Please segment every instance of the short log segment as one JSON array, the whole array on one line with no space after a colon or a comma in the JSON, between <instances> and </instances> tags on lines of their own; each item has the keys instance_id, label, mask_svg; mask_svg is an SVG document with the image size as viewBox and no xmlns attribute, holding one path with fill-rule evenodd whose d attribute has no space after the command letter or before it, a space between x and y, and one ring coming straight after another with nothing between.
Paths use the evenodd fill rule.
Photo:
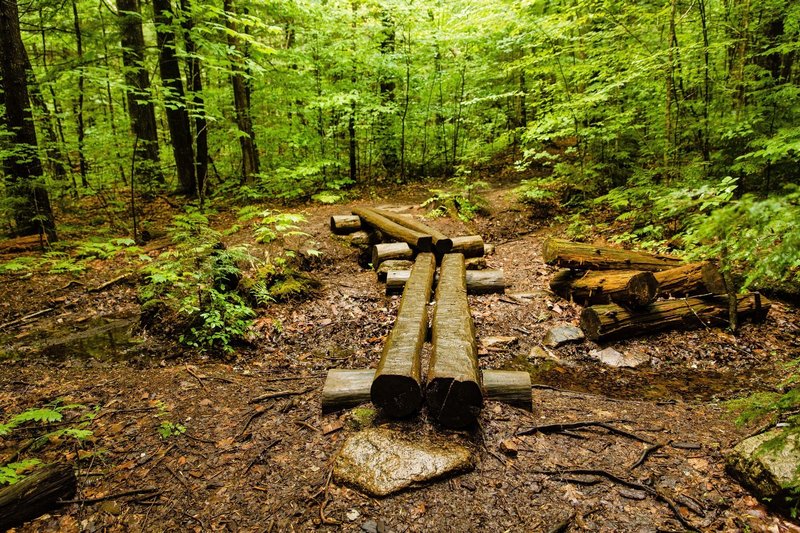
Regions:
<instances>
[{"instance_id":1,"label":"short log segment","mask_svg":"<svg viewBox=\"0 0 800 533\"><path fill-rule=\"evenodd\" d=\"M41 251L49 246L47 236L43 234L44 235L33 235L20 237L0 242L0 254L4 254L24 252L35 251Z\"/></svg>"},{"instance_id":2,"label":"short log segment","mask_svg":"<svg viewBox=\"0 0 800 533\"><path fill-rule=\"evenodd\" d=\"M458 428L474 423L483 405L481 378L478 368L477 352L474 326L468 303L466 289L466 273L463 254L445 254L441 264L440 281L436 290L436 306L432 323L432 346L426 391L426 402L431 418L445 427Z\"/></svg>"},{"instance_id":3,"label":"short log segment","mask_svg":"<svg viewBox=\"0 0 800 533\"><path fill-rule=\"evenodd\" d=\"M409 260L387 260L382 262L376 271L378 281L382 282L386 281L388 272L393 271L410 271L414 263Z\"/></svg>"},{"instance_id":4,"label":"short log segment","mask_svg":"<svg viewBox=\"0 0 800 533\"><path fill-rule=\"evenodd\" d=\"M484 255L485 245L483 239L480 235L474 235L470 236L452 237L452 246L451 253L462 253L465 258L481 257Z\"/></svg>"},{"instance_id":5,"label":"short log segment","mask_svg":"<svg viewBox=\"0 0 800 533\"><path fill-rule=\"evenodd\" d=\"M545 241L542 250L543 259L547 264L567 268L581 270L635 270L655 272L672 268L682 265L682 260L671 256L630 251L617 248L605 247L551 238Z\"/></svg>"},{"instance_id":6,"label":"short log segment","mask_svg":"<svg viewBox=\"0 0 800 533\"><path fill-rule=\"evenodd\" d=\"M377 244L372 247L372 265L374 269L378 269L383 262L389 260L408 260L412 259L414 254L412 249L404 242L398 243L387 243Z\"/></svg>"},{"instance_id":7,"label":"short log segment","mask_svg":"<svg viewBox=\"0 0 800 533\"><path fill-rule=\"evenodd\" d=\"M25 522L51 511L59 506L59 500L69 500L76 494L77 483L73 468L68 464L53 464L44 467L13 485L8 486L0 490L0 531L19 526Z\"/></svg>"},{"instance_id":8,"label":"short log segment","mask_svg":"<svg viewBox=\"0 0 800 533\"><path fill-rule=\"evenodd\" d=\"M328 373L323 389L321 400L323 414L348 409L371 402L370 389L375 373L375 369L331 369ZM531 382L528 372L520 371L484 370L482 374L483 390L487 400L501 402L528 410L532 410Z\"/></svg>"},{"instance_id":9,"label":"short log segment","mask_svg":"<svg viewBox=\"0 0 800 533\"><path fill-rule=\"evenodd\" d=\"M614 302L625 306L640 307L647 305L655 300L658 290L658 283L652 272L630 271L615 271L585 272L568 270L558 271L550 280L550 287L552 291L568 300L572 300L581 305L604 304Z\"/></svg>"},{"instance_id":10,"label":"short log segment","mask_svg":"<svg viewBox=\"0 0 800 533\"><path fill-rule=\"evenodd\" d=\"M659 295L679 297L702 294L722 294L727 292L722 276L717 266L710 262L698 262L655 273L655 277L659 284Z\"/></svg>"},{"instance_id":11,"label":"short log segment","mask_svg":"<svg viewBox=\"0 0 800 533\"><path fill-rule=\"evenodd\" d=\"M361 229L361 218L355 215L335 215L330 218L330 228L333 233L339 235L343 235L352 233Z\"/></svg>"},{"instance_id":12,"label":"short log segment","mask_svg":"<svg viewBox=\"0 0 800 533\"><path fill-rule=\"evenodd\" d=\"M396 223L418 232L432 236L434 252L440 255L451 251L453 244L452 240L441 232L417 220L410 215L403 215L379 209L374 209L375 212Z\"/></svg>"},{"instance_id":13,"label":"short log segment","mask_svg":"<svg viewBox=\"0 0 800 533\"><path fill-rule=\"evenodd\" d=\"M420 409L422 404L421 367L421 352L427 332L428 322L427 308L430 298L436 266L434 254L423 253L418 255L405 287L394 326L386 341L371 387L371 399L373 404L391 417L405 417L415 413Z\"/></svg>"},{"instance_id":14,"label":"short log segment","mask_svg":"<svg viewBox=\"0 0 800 533\"><path fill-rule=\"evenodd\" d=\"M593 306L583 309L580 319L580 325L588 339L595 341L617 340L674 328L694 328L706 326L728 326L728 295L715 295L710 297L673 299L655 302L642 309L630 311L615 304ZM751 318L755 321L763 320L771 306L770 301L758 294L744 295L738 299L737 311L740 318Z\"/></svg>"},{"instance_id":15,"label":"short log segment","mask_svg":"<svg viewBox=\"0 0 800 533\"><path fill-rule=\"evenodd\" d=\"M363 222L380 231L384 237L388 237L407 244L416 250L422 252L429 252L433 250L433 239L431 235L416 231L408 228L390 220L371 209L362 207L352 210L353 214L359 216Z\"/></svg>"},{"instance_id":16,"label":"short log segment","mask_svg":"<svg viewBox=\"0 0 800 533\"><path fill-rule=\"evenodd\" d=\"M466 281L467 293L474 295L496 293L503 293L506 288L503 271L501 270L468 270L466 273ZM410 273L406 270L389 270L386 275L386 295L392 295L401 293L409 277ZM438 284L438 275L433 283Z\"/></svg>"}]
</instances>

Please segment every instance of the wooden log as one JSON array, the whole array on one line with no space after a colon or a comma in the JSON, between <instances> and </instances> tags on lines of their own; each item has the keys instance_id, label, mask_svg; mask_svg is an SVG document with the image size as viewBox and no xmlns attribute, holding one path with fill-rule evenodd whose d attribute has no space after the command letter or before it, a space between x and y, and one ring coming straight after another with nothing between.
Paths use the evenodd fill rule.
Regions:
<instances>
[{"instance_id":1,"label":"wooden log","mask_svg":"<svg viewBox=\"0 0 800 533\"><path fill-rule=\"evenodd\" d=\"M432 236L434 252L440 255L451 251L453 244L452 240L441 232L417 220L412 215L404 215L380 209L374 209L374 211L392 221L396 223L418 232Z\"/></svg>"},{"instance_id":2,"label":"wooden log","mask_svg":"<svg viewBox=\"0 0 800 533\"><path fill-rule=\"evenodd\" d=\"M666 296L681 297L702 294L722 294L727 292L722 276L717 266L710 262L699 262L689 264L655 273L655 277L659 284L659 295Z\"/></svg>"},{"instance_id":3,"label":"wooden log","mask_svg":"<svg viewBox=\"0 0 800 533\"><path fill-rule=\"evenodd\" d=\"M494 293L503 293L506 287L502 270L484 270L480 271L468 270L466 274L467 293L475 295ZM409 272L404 270L390 270L386 276L386 295L393 295L401 293L409 277ZM438 284L438 275L435 279L434 284Z\"/></svg>"},{"instance_id":4,"label":"wooden log","mask_svg":"<svg viewBox=\"0 0 800 533\"><path fill-rule=\"evenodd\" d=\"M51 511L59 506L59 500L66 500L71 498L76 494L77 483L73 468L68 464L51 464L40 469L15 484L3 488L0 492L0 531L19 526L25 522Z\"/></svg>"},{"instance_id":5,"label":"wooden log","mask_svg":"<svg viewBox=\"0 0 800 533\"><path fill-rule=\"evenodd\" d=\"M480 235L471 235L471 236L452 237L452 244L451 253L459 253L463 254L465 258L480 257L484 256L485 245L483 239Z\"/></svg>"},{"instance_id":6,"label":"wooden log","mask_svg":"<svg viewBox=\"0 0 800 533\"><path fill-rule=\"evenodd\" d=\"M381 239L379 234L373 231L368 231L360 230L349 234L350 241L350 245L358 248L367 247L379 243Z\"/></svg>"},{"instance_id":7,"label":"wooden log","mask_svg":"<svg viewBox=\"0 0 800 533\"><path fill-rule=\"evenodd\" d=\"M4 254L35 251L41 251L49 246L47 236L43 234L44 235L35 235L25 236L7 240L0 242L0 254Z\"/></svg>"},{"instance_id":8,"label":"wooden log","mask_svg":"<svg viewBox=\"0 0 800 533\"><path fill-rule=\"evenodd\" d=\"M387 260L382 262L376 271L377 275L378 281L385 282L389 271L410 271L414 263L409 260Z\"/></svg>"},{"instance_id":9,"label":"wooden log","mask_svg":"<svg viewBox=\"0 0 800 533\"><path fill-rule=\"evenodd\" d=\"M483 270L488 268L488 266L485 257L476 257L470 258L465 260L465 266L467 270Z\"/></svg>"},{"instance_id":10,"label":"wooden log","mask_svg":"<svg viewBox=\"0 0 800 533\"><path fill-rule=\"evenodd\" d=\"M616 248L574 242L558 239L550 238L543 243L542 253L543 259L547 264L567 268L581 270L625 270L658 271L670 269L681 265L682 261L677 258L665 255L637 252Z\"/></svg>"},{"instance_id":11,"label":"wooden log","mask_svg":"<svg viewBox=\"0 0 800 533\"><path fill-rule=\"evenodd\" d=\"M392 259L399 259L408 260L412 259L414 254L413 251L408 244L402 242L400 243L385 243L377 244L372 247L372 267L375 269L379 268L384 261Z\"/></svg>"},{"instance_id":12,"label":"wooden log","mask_svg":"<svg viewBox=\"0 0 800 533\"><path fill-rule=\"evenodd\" d=\"M372 209L361 207L353 210L353 214L362 218L362 224L368 224L381 232L384 237L388 237L407 244L411 247L420 252L429 252L433 250L433 239L431 235L416 231L396 223L377 213Z\"/></svg>"},{"instance_id":13,"label":"wooden log","mask_svg":"<svg viewBox=\"0 0 800 533\"><path fill-rule=\"evenodd\" d=\"M558 272L551 278L550 285L551 290L568 300L572 300L582 305L604 304L614 302L625 306L640 307L647 305L656 299L658 288L658 283L652 272L632 271L614 271L584 272L565 269Z\"/></svg>"},{"instance_id":14,"label":"wooden log","mask_svg":"<svg viewBox=\"0 0 800 533\"><path fill-rule=\"evenodd\" d=\"M445 254L441 264L440 281L436 290L436 306L432 323L432 345L426 391L426 403L431 419L448 428L461 428L475 422L483 404L481 377L478 366L475 332L466 293L466 273L463 254Z\"/></svg>"},{"instance_id":15,"label":"wooden log","mask_svg":"<svg viewBox=\"0 0 800 533\"><path fill-rule=\"evenodd\" d=\"M371 402L370 389L375 373L374 369L332 369L328 371L321 398L323 415ZM522 371L483 370L482 375L483 390L486 400L501 402L528 410L532 410L531 382L530 373Z\"/></svg>"},{"instance_id":16,"label":"wooden log","mask_svg":"<svg viewBox=\"0 0 800 533\"><path fill-rule=\"evenodd\" d=\"M428 317L427 308L430 298L436 266L436 259L432 253L421 253L417 257L405 287L394 326L385 343L371 388L371 400L374 405L392 417L405 417L417 412L422 407L421 364L421 353L428 329Z\"/></svg>"},{"instance_id":17,"label":"wooden log","mask_svg":"<svg viewBox=\"0 0 800 533\"><path fill-rule=\"evenodd\" d=\"M674 299L655 302L644 308L634 311L628 310L615 304L593 306L583 309L580 319L580 325L588 339L600 342L625 338L675 328L694 328L706 326L728 326L728 295L715 295L710 297ZM763 320L771 306L767 299L756 293L739 297L737 304L738 316L742 318L750 317L755 321Z\"/></svg>"},{"instance_id":18,"label":"wooden log","mask_svg":"<svg viewBox=\"0 0 800 533\"><path fill-rule=\"evenodd\" d=\"M346 235L357 231L361 229L361 218L355 215L335 215L330 217L330 228L333 233L339 235Z\"/></svg>"}]
</instances>

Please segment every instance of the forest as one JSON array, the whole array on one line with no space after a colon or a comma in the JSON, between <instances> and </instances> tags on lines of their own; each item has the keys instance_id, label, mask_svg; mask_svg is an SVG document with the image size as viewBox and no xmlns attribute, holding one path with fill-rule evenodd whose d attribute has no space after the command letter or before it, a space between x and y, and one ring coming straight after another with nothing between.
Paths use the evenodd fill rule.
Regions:
<instances>
[{"instance_id":1,"label":"forest","mask_svg":"<svg viewBox=\"0 0 800 533\"><path fill-rule=\"evenodd\" d=\"M800 4L787 0L523 0L97 0L0 0L0 494L0 529L41 530L428 530L797 530L800 486L800 228ZM387 465L407 452L412 489L377 490ZM469 457L457 466L421 477L414 456L438 452L429 465ZM339 398L334 386L355 387ZM370 466L353 458L375 456Z\"/></svg>"}]
</instances>

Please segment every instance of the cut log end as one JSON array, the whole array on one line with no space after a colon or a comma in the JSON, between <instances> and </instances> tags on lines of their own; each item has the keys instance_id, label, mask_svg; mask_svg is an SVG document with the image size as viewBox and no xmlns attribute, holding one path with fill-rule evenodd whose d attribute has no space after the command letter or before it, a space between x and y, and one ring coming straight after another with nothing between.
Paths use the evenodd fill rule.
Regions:
<instances>
[{"instance_id":1,"label":"cut log end","mask_svg":"<svg viewBox=\"0 0 800 533\"><path fill-rule=\"evenodd\" d=\"M442 255L448 253L450 253L453 247L453 240L449 238L441 238L436 241L434 247L434 252L438 255Z\"/></svg>"},{"instance_id":2,"label":"cut log end","mask_svg":"<svg viewBox=\"0 0 800 533\"><path fill-rule=\"evenodd\" d=\"M655 299L658 289L658 283L654 275L650 272L641 272L629 278L626 294L627 303L624 298L622 301L636 307L644 306L650 303Z\"/></svg>"},{"instance_id":3,"label":"cut log end","mask_svg":"<svg viewBox=\"0 0 800 533\"><path fill-rule=\"evenodd\" d=\"M481 389L478 383L472 380L462 381L451 378L435 378L428 385L426 389L426 401L432 418L443 427L455 429L466 427L476 422L483 405L483 398Z\"/></svg>"},{"instance_id":4,"label":"cut log end","mask_svg":"<svg viewBox=\"0 0 800 533\"><path fill-rule=\"evenodd\" d=\"M341 235L349 234L357 231L361 229L361 221L359 217L355 215L335 215L330 218L330 229L334 234Z\"/></svg>"},{"instance_id":5,"label":"cut log end","mask_svg":"<svg viewBox=\"0 0 800 533\"><path fill-rule=\"evenodd\" d=\"M422 391L418 382L413 377L397 375L380 375L375 377L370 390L370 395L372 403L392 418L404 418L416 413L420 410L422 403Z\"/></svg>"}]
</instances>

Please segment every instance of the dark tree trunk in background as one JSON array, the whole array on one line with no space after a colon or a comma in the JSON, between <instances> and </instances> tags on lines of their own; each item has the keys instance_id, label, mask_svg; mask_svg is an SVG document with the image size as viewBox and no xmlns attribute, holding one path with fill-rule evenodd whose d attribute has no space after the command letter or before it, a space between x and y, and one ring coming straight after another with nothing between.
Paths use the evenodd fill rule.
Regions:
<instances>
[{"instance_id":1,"label":"dark tree trunk in background","mask_svg":"<svg viewBox=\"0 0 800 533\"><path fill-rule=\"evenodd\" d=\"M208 139L207 122L204 104L201 74L201 62L197 54L197 49L192 35L192 31L194 27L191 10L191 4L186 0L181 0L181 5L184 34L184 41L187 57L187 83L189 95L187 101L192 104L195 117L195 166L196 192L198 196L205 196L206 180L208 169Z\"/></svg>"},{"instance_id":2,"label":"dark tree trunk in background","mask_svg":"<svg viewBox=\"0 0 800 533\"><path fill-rule=\"evenodd\" d=\"M7 184L10 194L17 197L21 200L14 208L14 215L17 233L21 235L31 235L45 233L51 241L56 240L55 225L47 191L41 182L43 176L41 162L39 158L36 133L31 110L28 90L26 68L30 64L21 39L16 0L0 0L0 59L2 66L0 73L3 90L3 102L5 106L5 123L12 135L10 139L14 149L4 162Z\"/></svg>"},{"instance_id":3,"label":"dark tree trunk in background","mask_svg":"<svg viewBox=\"0 0 800 533\"><path fill-rule=\"evenodd\" d=\"M120 14L120 33L122 50L122 60L124 65L128 108L132 131L137 140L134 144L136 148L137 173L148 183L156 182L163 183L163 178L159 166L159 153L155 113L150 92L150 77L143 64L145 49L142 21L138 0L117 0L117 7Z\"/></svg>"},{"instance_id":4,"label":"dark tree trunk in background","mask_svg":"<svg viewBox=\"0 0 800 533\"><path fill-rule=\"evenodd\" d=\"M382 31L383 35L380 44L380 52L384 62L379 85L381 105L386 109L382 110L378 119L378 141L382 164L388 175L396 174L400 165L398 156L395 136L392 131L392 124L395 113L393 109L395 102L395 95L396 83L390 67L395 53L396 43L396 29L390 13L385 10L381 13Z\"/></svg>"},{"instance_id":5,"label":"dark tree trunk in background","mask_svg":"<svg viewBox=\"0 0 800 533\"><path fill-rule=\"evenodd\" d=\"M83 48L82 35L79 16L77 6L77 2L73 0L72 3L73 19L76 42L76 47L78 59L81 64L79 72L78 85L78 93L75 111L77 122L77 132L79 165L82 187L89 187L87 177L87 165L84 150L85 133L84 120L84 83L85 79L82 62L83 62Z\"/></svg>"},{"instance_id":6,"label":"dark tree trunk in background","mask_svg":"<svg viewBox=\"0 0 800 533\"><path fill-rule=\"evenodd\" d=\"M179 62L176 53L175 35L173 26L174 14L170 0L153 0L159 56L159 68L165 94L165 105L171 143L179 180L177 192L193 196L196 192L193 143L189 118Z\"/></svg>"}]
</instances>

